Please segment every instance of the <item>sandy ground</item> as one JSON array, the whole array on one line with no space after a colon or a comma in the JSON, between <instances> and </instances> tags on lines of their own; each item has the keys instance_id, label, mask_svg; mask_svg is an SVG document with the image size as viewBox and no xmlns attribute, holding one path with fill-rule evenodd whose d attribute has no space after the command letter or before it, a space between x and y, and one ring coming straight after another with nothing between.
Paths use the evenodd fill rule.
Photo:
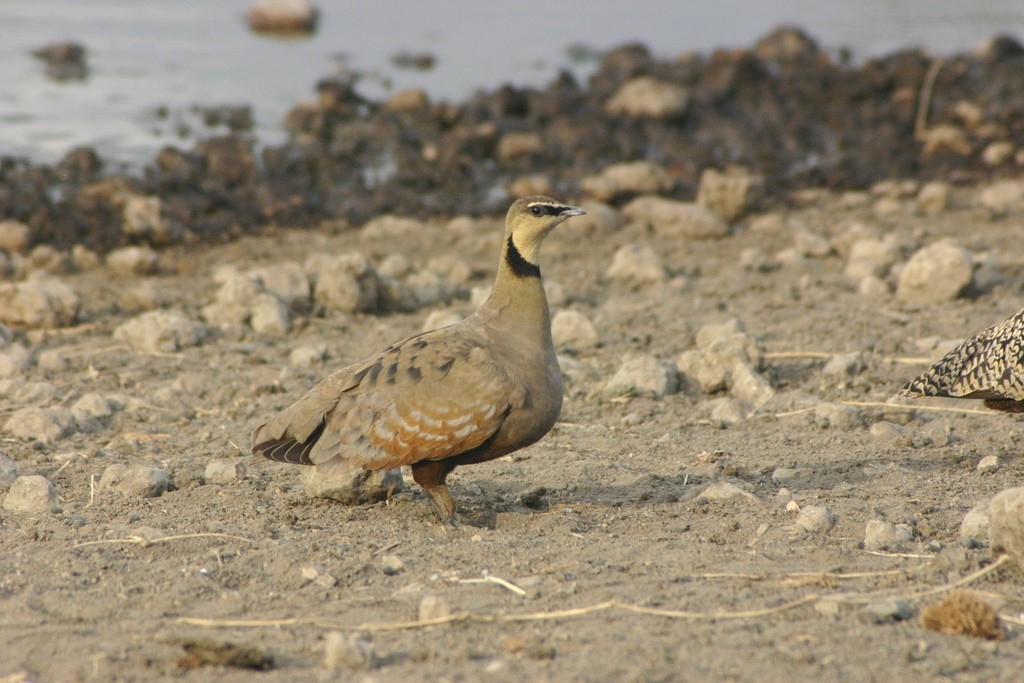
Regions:
<instances>
[{"instance_id":1,"label":"sandy ground","mask_svg":"<svg viewBox=\"0 0 1024 683\"><path fill-rule=\"evenodd\" d=\"M544 247L544 273L564 287L569 307L591 318L602 343L566 357L566 402L560 422L543 441L513 456L457 471L450 481L465 520L459 530L445 530L415 485L381 504L351 507L305 495L298 468L256 459L247 453L250 431L325 374L420 329L428 312L303 318L286 337L224 332L181 352L143 355L112 339L113 328L135 315L122 302L142 281L112 278L102 267L65 277L84 299L83 325L17 335L33 354L60 348L71 365L58 373L32 365L18 382L50 381L62 406L91 391L123 399L126 407L91 428L45 446L5 437L1 444L23 475L42 474L55 483L61 501L46 515L0 513L0 681L252 680L252 670L205 663L236 646L247 648L236 663L266 663L259 680L473 681L898 680L1016 681L1022 672L1020 582L1002 569L971 578L992 561L988 547L959 541L959 525L969 508L1021 480L1020 423L1010 415L961 412L981 405L937 400L906 406L852 405L853 423L836 427L815 416L821 402L874 404L886 401L936 353L920 340L962 338L1013 313L1024 302L1017 215L993 220L974 204L975 188L962 188L940 215L924 215L905 197L874 211L876 196L812 194L802 206L738 221L729 238L666 241L637 228L559 228ZM359 249L376 261L398 251L416 265L450 252L473 267L472 287L490 284L501 224L463 237L434 225L401 243L347 231L273 232L222 246L164 251L155 284L167 303L195 319L214 295L213 271L226 264L245 268ZM669 362L692 345L697 328L738 317L766 352L763 370L777 394L748 419L727 426L709 418L715 399L688 387L659 399L604 396L599 389L628 355L643 352ZM864 295L844 274L841 254L798 259L790 249L798 228L832 240L857 223L897 237L904 252L952 236L984 263L972 296L918 307L901 303L891 294ZM1003 642L940 634L921 627L919 612L964 578L1006 617ZM631 289L604 276L616 248L629 243L653 245L670 271L664 282ZM154 464L169 473L175 489L155 498L131 498L95 485L109 464ZM915 537L896 552L864 550L865 526L875 519L907 525ZM324 668L324 652L332 630L353 638L357 670ZM833 529L810 535L793 526L799 508L823 504L837 516ZM244 463L245 475L224 484L205 481L205 467L214 458ZM862 352L865 369L847 377L822 374L828 357ZM414 624L425 596L437 597L453 616L441 625ZM288 366L291 348L325 344L328 358L308 369ZM734 483L746 494L710 501L701 492L720 480ZM774 264L762 269L740 267L737 255L755 246ZM976 463L989 454L1001 459L996 473L978 473ZM884 605L891 597L906 600L899 619ZM23 406L4 395L3 417ZM450 306L465 315L473 306L462 298Z\"/></svg>"}]
</instances>

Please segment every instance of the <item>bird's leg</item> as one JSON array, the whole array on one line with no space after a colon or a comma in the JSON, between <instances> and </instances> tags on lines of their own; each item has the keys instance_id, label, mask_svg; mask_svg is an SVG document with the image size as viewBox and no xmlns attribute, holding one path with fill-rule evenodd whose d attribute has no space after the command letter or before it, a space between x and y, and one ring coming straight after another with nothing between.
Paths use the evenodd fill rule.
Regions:
<instances>
[{"instance_id":1,"label":"bird's leg","mask_svg":"<svg viewBox=\"0 0 1024 683\"><path fill-rule=\"evenodd\" d=\"M456 525L456 506L447 488L445 481L448 474L455 466L439 461L422 461L412 465L412 472L414 481L423 488L424 492L429 496L443 522L448 525Z\"/></svg>"}]
</instances>

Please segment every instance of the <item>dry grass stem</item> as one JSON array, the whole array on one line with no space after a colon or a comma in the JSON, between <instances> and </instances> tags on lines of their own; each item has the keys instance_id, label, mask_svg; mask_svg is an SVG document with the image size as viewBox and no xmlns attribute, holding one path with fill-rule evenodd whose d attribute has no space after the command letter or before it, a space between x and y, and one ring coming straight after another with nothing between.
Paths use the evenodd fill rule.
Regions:
<instances>
[{"instance_id":1,"label":"dry grass stem","mask_svg":"<svg viewBox=\"0 0 1024 683\"><path fill-rule=\"evenodd\" d=\"M165 536L149 539L139 536L132 536L123 538L98 540L79 543L69 547L72 549L95 545L124 543L135 544L145 547L166 542L195 538L220 538L243 541L250 543L254 542L253 540L245 537L228 534L211 532L197 533Z\"/></svg>"}]
</instances>

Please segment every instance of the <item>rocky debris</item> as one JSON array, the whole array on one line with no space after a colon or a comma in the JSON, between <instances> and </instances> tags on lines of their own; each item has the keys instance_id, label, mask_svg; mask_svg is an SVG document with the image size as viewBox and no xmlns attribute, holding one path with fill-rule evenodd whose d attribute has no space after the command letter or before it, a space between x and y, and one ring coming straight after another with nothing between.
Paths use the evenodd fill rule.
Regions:
<instances>
[{"instance_id":1,"label":"rocky debris","mask_svg":"<svg viewBox=\"0 0 1024 683\"><path fill-rule=\"evenodd\" d=\"M132 349L140 353L173 353L188 347L202 344L207 334L206 329L201 323L192 320L179 311L156 310L146 312L127 321L116 328L113 335L115 339L126 342Z\"/></svg>"},{"instance_id":2,"label":"rocky debris","mask_svg":"<svg viewBox=\"0 0 1024 683\"><path fill-rule=\"evenodd\" d=\"M657 235L669 238L707 239L718 238L728 235L729 227L721 217L709 208L698 203L686 202L656 196L644 195L634 199L623 207L622 214L629 223L639 223L649 228Z\"/></svg>"},{"instance_id":3,"label":"rocky debris","mask_svg":"<svg viewBox=\"0 0 1024 683\"><path fill-rule=\"evenodd\" d=\"M447 601L442 597L432 594L426 594L421 599L418 610L418 620L422 622L425 621L433 621L447 619L451 614L451 608Z\"/></svg>"},{"instance_id":4,"label":"rocky debris","mask_svg":"<svg viewBox=\"0 0 1024 683\"><path fill-rule=\"evenodd\" d=\"M309 0L257 0L247 11L247 20L251 30L258 33L291 34L311 33L315 31L318 18L318 11Z\"/></svg>"},{"instance_id":5,"label":"rocky debris","mask_svg":"<svg viewBox=\"0 0 1024 683\"><path fill-rule=\"evenodd\" d=\"M869 623L882 624L908 620L913 617L914 612L911 604L905 600L894 598L871 603L862 608L858 614L860 618Z\"/></svg>"},{"instance_id":6,"label":"rocky debris","mask_svg":"<svg viewBox=\"0 0 1024 683\"><path fill-rule=\"evenodd\" d=\"M903 269L900 274L896 295L902 301L919 304L939 303L955 299L971 281L973 273L973 267L970 253L947 240L943 240L915 252Z\"/></svg>"},{"instance_id":7,"label":"rocky debris","mask_svg":"<svg viewBox=\"0 0 1024 683\"><path fill-rule=\"evenodd\" d=\"M647 354L638 354L626 358L615 373L601 388L601 393L608 397L631 396L645 396L659 399L676 391L677 383L674 374L659 359Z\"/></svg>"},{"instance_id":8,"label":"rocky debris","mask_svg":"<svg viewBox=\"0 0 1024 683\"><path fill-rule=\"evenodd\" d=\"M327 312L338 312L349 313L377 311L379 303L379 279L367 256L356 252L336 256L316 255L307 260L305 268L313 285L313 297L316 304Z\"/></svg>"},{"instance_id":9,"label":"rocky debris","mask_svg":"<svg viewBox=\"0 0 1024 683\"><path fill-rule=\"evenodd\" d=\"M758 409L774 395L773 387L756 371L761 364L762 354L756 342L744 332L742 323L736 318L721 324L709 324L701 328L695 337L696 348L682 352L675 360L676 369L686 381L696 386L702 393L709 394L727 390L736 398L745 402Z\"/></svg>"},{"instance_id":10,"label":"rocky debris","mask_svg":"<svg viewBox=\"0 0 1024 683\"><path fill-rule=\"evenodd\" d=\"M1020 569L1024 569L1024 487L1016 487L1004 490L998 494L991 500L988 510L990 520L989 531L989 540L993 552L1005 551Z\"/></svg>"},{"instance_id":11,"label":"rocky debris","mask_svg":"<svg viewBox=\"0 0 1024 683\"><path fill-rule=\"evenodd\" d=\"M304 581L311 582L320 587L327 589L332 588L337 585L338 579L328 572L320 565L307 565L301 568L301 575Z\"/></svg>"},{"instance_id":12,"label":"rocky debris","mask_svg":"<svg viewBox=\"0 0 1024 683\"><path fill-rule=\"evenodd\" d=\"M850 430L859 427L862 422L862 416L856 408L838 403L824 402L815 406L814 414L816 423L823 427L829 427L844 430Z\"/></svg>"},{"instance_id":13,"label":"rocky debris","mask_svg":"<svg viewBox=\"0 0 1024 683\"><path fill-rule=\"evenodd\" d=\"M421 329L424 332L442 328L457 323L462 320L462 316L453 311L447 310L435 310L428 315Z\"/></svg>"},{"instance_id":14,"label":"rocky debris","mask_svg":"<svg viewBox=\"0 0 1024 683\"><path fill-rule=\"evenodd\" d=\"M111 251L106 257L105 262L108 268L118 276L127 277L152 274L157 271L159 258L157 253L150 247L146 245L125 247Z\"/></svg>"},{"instance_id":15,"label":"rocky debris","mask_svg":"<svg viewBox=\"0 0 1024 683\"><path fill-rule=\"evenodd\" d=\"M628 244L619 248L613 256L612 262L606 272L607 276L613 280L622 284L633 287L639 287L664 281L667 277L661 258L653 248L647 245Z\"/></svg>"},{"instance_id":16,"label":"rocky debris","mask_svg":"<svg viewBox=\"0 0 1024 683\"><path fill-rule=\"evenodd\" d=\"M875 519L868 522L865 529L864 547L866 550L895 552L905 550L914 538L914 531L907 524L895 524L883 520Z\"/></svg>"},{"instance_id":17,"label":"rocky debris","mask_svg":"<svg viewBox=\"0 0 1024 683\"><path fill-rule=\"evenodd\" d=\"M3 508L9 512L29 514L42 514L50 511L53 506L57 504L58 500L57 490L51 481L43 476L35 475L18 476L10 486L3 502Z\"/></svg>"},{"instance_id":18,"label":"rocky debris","mask_svg":"<svg viewBox=\"0 0 1024 683\"><path fill-rule=\"evenodd\" d=\"M123 199L123 217L122 230L124 234L134 239L144 239L153 244L168 244L180 241L184 231L176 224L167 219L160 198L156 196L145 196L128 193Z\"/></svg>"},{"instance_id":19,"label":"rocky debris","mask_svg":"<svg viewBox=\"0 0 1024 683\"><path fill-rule=\"evenodd\" d=\"M4 451L0 449L0 491L4 491L8 490L17 477L17 466L13 459Z\"/></svg>"},{"instance_id":20,"label":"rocky debris","mask_svg":"<svg viewBox=\"0 0 1024 683\"><path fill-rule=\"evenodd\" d=\"M888 421L882 420L871 425L869 429L870 436L875 440L881 442L889 442L907 436L907 431L906 427Z\"/></svg>"},{"instance_id":21,"label":"rocky debris","mask_svg":"<svg viewBox=\"0 0 1024 683\"><path fill-rule=\"evenodd\" d=\"M726 426L737 424L745 420L752 412L752 407L747 401L735 398L723 397L708 402L711 408L710 419L719 425Z\"/></svg>"},{"instance_id":22,"label":"rocky debris","mask_svg":"<svg viewBox=\"0 0 1024 683\"><path fill-rule=\"evenodd\" d=\"M46 279L12 283L0 283L0 322L16 326L23 326L33 328L47 328L68 326L74 324L79 313L80 299L76 292L68 285L62 281L54 279Z\"/></svg>"},{"instance_id":23,"label":"rocky debris","mask_svg":"<svg viewBox=\"0 0 1024 683\"><path fill-rule=\"evenodd\" d=\"M932 181L923 184L917 195L916 200L917 205L925 214L935 215L945 211L949 206L952 189L949 183L942 181Z\"/></svg>"},{"instance_id":24,"label":"rocky debris","mask_svg":"<svg viewBox=\"0 0 1024 683\"><path fill-rule=\"evenodd\" d=\"M317 344L312 346L298 346L292 349L289 353L289 363L292 367L301 368L307 368L315 366L327 359L328 353L326 345L322 344Z\"/></svg>"},{"instance_id":25,"label":"rocky debris","mask_svg":"<svg viewBox=\"0 0 1024 683\"><path fill-rule=\"evenodd\" d=\"M28 350L21 344L13 343L5 347L0 353L0 378L7 378L16 376L22 374L31 367L31 356Z\"/></svg>"},{"instance_id":26,"label":"rocky debris","mask_svg":"<svg viewBox=\"0 0 1024 683\"><path fill-rule=\"evenodd\" d=\"M727 500L737 498L748 500L753 502L757 500L754 495L746 491L735 483L723 480L712 483L697 495L697 501Z\"/></svg>"},{"instance_id":27,"label":"rocky debris","mask_svg":"<svg viewBox=\"0 0 1024 683\"><path fill-rule=\"evenodd\" d=\"M398 556L391 554L386 554L381 557L381 570L386 575L393 576L398 574L405 570L405 564Z\"/></svg>"},{"instance_id":28,"label":"rocky debris","mask_svg":"<svg viewBox=\"0 0 1024 683\"><path fill-rule=\"evenodd\" d=\"M155 498L172 489L171 479L163 469L151 465L139 464L131 465L113 464L106 467L101 476L99 483L100 489L113 490L128 496L147 498Z\"/></svg>"},{"instance_id":29,"label":"rocky debris","mask_svg":"<svg viewBox=\"0 0 1024 683\"><path fill-rule=\"evenodd\" d=\"M859 351L833 355L821 370L823 376L841 379L851 377L860 374L866 367L863 356Z\"/></svg>"},{"instance_id":30,"label":"rocky debris","mask_svg":"<svg viewBox=\"0 0 1024 683\"><path fill-rule=\"evenodd\" d=\"M245 477L247 470L245 464L238 459L224 458L220 458L209 461L204 469L204 478L208 483L221 484L228 484Z\"/></svg>"},{"instance_id":31,"label":"rocky debris","mask_svg":"<svg viewBox=\"0 0 1024 683\"><path fill-rule=\"evenodd\" d=\"M896 237L891 234L881 238L864 238L854 241L850 246L844 273L846 277L854 281L860 281L867 277L883 278L887 276L891 268L899 261L901 249Z\"/></svg>"},{"instance_id":32,"label":"rocky debris","mask_svg":"<svg viewBox=\"0 0 1024 683\"><path fill-rule=\"evenodd\" d=\"M722 172L712 168L705 169L701 174L697 200L698 204L711 210L725 221L730 222L739 218L747 212L759 197L763 183L763 179L753 176L747 168L733 166Z\"/></svg>"},{"instance_id":33,"label":"rocky debris","mask_svg":"<svg viewBox=\"0 0 1024 683\"><path fill-rule=\"evenodd\" d=\"M94 392L85 394L72 404L70 411L76 424L84 431L93 431L92 426L112 416L117 410L117 406L101 394Z\"/></svg>"},{"instance_id":34,"label":"rocky debris","mask_svg":"<svg viewBox=\"0 0 1024 683\"><path fill-rule=\"evenodd\" d=\"M976 469L980 474L990 474L996 472L1000 466L1000 461L998 456L994 455L988 455L981 458L977 464Z\"/></svg>"},{"instance_id":35,"label":"rocky debris","mask_svg":"<svg viewBox=\"0 0 1024 683\"><path fill-rule=\"evenodd\" d=\"M347 505L359 505L379 502L389 499L393 493L403 490L404 482L399 468L371 471L338 462L327 467L301 467L301 480L306 492L310 497L331 499Z\"/></svg>"},{"instance_id":36,"label":"rocky debris","mask_svg":"<svg viewBox=\"0 0 1024 683\"><path fill-rule=\"evenodd\" d=\"M583 178L580 183L583 191L599 201L609 202L624 197L649 194L657 194L669 191L674 183L663 167L648 161L635 161L615 164L605 167L600 174Z\"/></svg>"},{"instance_id":37,"label":"rocky debris","mask_svg":"<svg viewBox=\"0 0 1024 683\"><path fill-rule=\"evenodd\" d=\"M997 180L980 190L978 197L981 206L988 210L990 215L995 218L1024 209L1024 181L1016 180Z\"/></svg>"},{"instance_id":38,"label":"rocky debris","mask_svg":"<svg viewBox=\"0 0 1024 683\"><path fill-rule=\"evenodd\" d=\"M989 509L991 500L985 500L975 505L970 511L968 511L960 524L959 533L960 540L968 540L981 541L989 537L990 519Z\"/></svg>"},{"instance_id":39,"label":"rocky debris","mask_svg":"<svg viewBox=\"0 0 1024 683\"><path fill-rule=\"evenodd\" d=\"M226 276L213 301L202 309L202 316L210 324L229 329L249 326L258 334L280 334L291 329L291 316L288 306L279 298L265 289L260 279L241 274L234 273Z\"/></svg>"},{"instance_id":40,"label":"rocky debris","mask_svg":"<svg viewBox=\"0 0 1024 683\"><path fill-rule=\"evenodd\" d=\"M308 311L310 304L312 291L309 277L301 264L291 261L286 262L279 262L269 266L249 270L245 275L256 282L265 291L275 296L293 311L300 312Z\"/></svg>"},{"instance_id":41,"label":"rocky debris","mask_svg":"<svg viewBox=\"0 0 1024 683\"><path fill-rule=\"evenodd\" d=\"M689 105L690 98L689 91L685 88L670 82L663 81L651 76L639 76L624 83L605 103L605 112L612 116L645 117L660 119L676 119L684 115Z\"/></svg>"},{"instance_id":42,"label":"rocky debris","mask_svg":"<svg viewBox=\"0 0 1024 683\"><path fill-rule=\"evenodd\" d=\"M47 444L53 443L74 433L76 426L74 418L70 410L62 407L43 407L29 406L16 411L6 420L3 430L13 438L38 441Z\"/></svg>"},{"instance_id":43,"label":"rocky debris","mask_svg":"<svg viewBox=\"0 0 1024 683\"><path fill-rule=\"evenodd\" d=\"M588 317L576 311L570 310L562 310L555 314L551 322L551 333L556 348L565 349L576 352L584 351L595 347L599 341L599 337L595 327Z\"/></svg>"},{"instance_id":44,"label":"rocky debris","mask_svg":"<svg viewBox=\"0 0 1024 683\"><path fill-rule=\"evenodd\" d=\"M378 660L373 644L364 637L338 631L329 631L324 638L324 667L329 670L342 669L352 671L363 671L371 669L378 665Z\"/></svg>"},{"instance_id":45,"label":"rocky debris","mask_svg":"<svg viewBox=\"0 0 1024 683\"><path fill-rule=\"evenodd\" d=\"M837 516L825 506L817 505L808 505L801 509L794 523L797 528L809 534L824 534L831 530L837 521Z\"/></svg>"},{"instance_id":46,"label":"rocky debris","mask_svg":"<svg viewBox=\"0 0 1024 683\"><path fill-rule=\"evenodd\" d=\"M86 49L82 44L71 42L61 42L45 46L32 51L32 55L45 63L46 67L46 74L50 79L61 82L65 81L84 80L88 77L89 71L86 60Z\"/></svg>"},{"instance_id":47,"label":"rocky debris","mask_svg":"<svg viewBox=\"0 0 1024 683\"><path fill-rule=\"evenodd\" d=\"M4 251L10 253L21 253L25 251L31 242L31 228L27 225L18 221L10 220L4 220L0 222L0 251Z\"/></svg>"},{"instance_id":48,"label":"rocky debris","mask_svg":"<svg viewBox=\"0 0 1024 683\"><path fill-rule=\"evenodd\" d=\"M804 226L800 225L794 230L793 239L793 247L802 257L811 258L824 258L828 256L832 253L832 246L829 240L822 236L812 232Z\"/></svg>"}]
</instances>

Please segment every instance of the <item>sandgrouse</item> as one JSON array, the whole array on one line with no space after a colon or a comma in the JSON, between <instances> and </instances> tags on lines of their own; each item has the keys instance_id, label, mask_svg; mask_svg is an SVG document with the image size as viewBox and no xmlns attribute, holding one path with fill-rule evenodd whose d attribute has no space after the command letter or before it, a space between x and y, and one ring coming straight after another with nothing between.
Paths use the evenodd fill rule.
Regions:
<instances>
[{"instance_id":1,"label":"sandgrouse","mask_svg":"<svg viewBox=\"0 0 1024 683\"><path fill-rule=\"evenodd\" d=\"M906 384L897 396L911 398L930 396L982 399L988 408L1009 412L1024 412L1024 309L1001 323L986 329L956 347L924 373Z\"/></svg>"},{"instance_id":2,"label":"sandgrouse","mask_svg":"<svg viewBox=\"0 0 1024 683\"><path fill-rule=\"evenodd\" d=\"M584 210L541 195L517 199L508 210L500 261L491 294L479 310L456 324L414 336L326 377L292 405L253 432L253 452L277 461L324 467L345 463L372 470L411 465L413 478L429 496L444 522L454 522L456 507L446 486L446 477L455 467L489 461L534 443L552 428L560 412L563 396L562 378L551 338L550 314L537 261L541 243L552 229L570 217L584 214Z\"/></svg>"}]
</instances>

